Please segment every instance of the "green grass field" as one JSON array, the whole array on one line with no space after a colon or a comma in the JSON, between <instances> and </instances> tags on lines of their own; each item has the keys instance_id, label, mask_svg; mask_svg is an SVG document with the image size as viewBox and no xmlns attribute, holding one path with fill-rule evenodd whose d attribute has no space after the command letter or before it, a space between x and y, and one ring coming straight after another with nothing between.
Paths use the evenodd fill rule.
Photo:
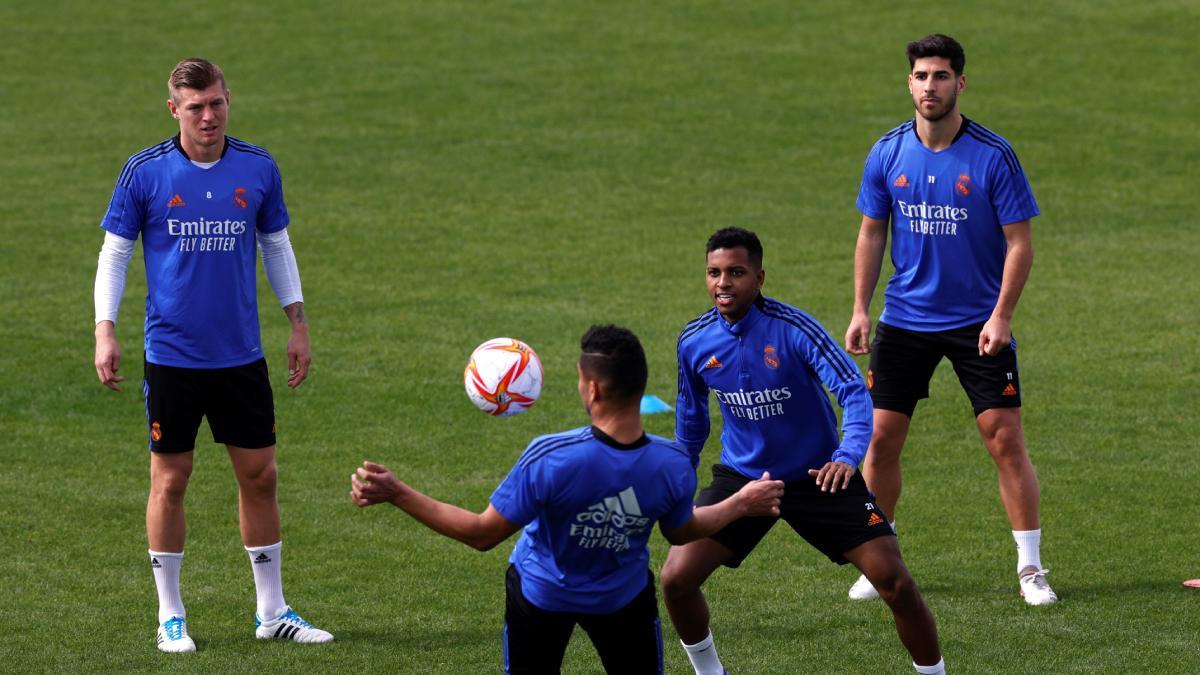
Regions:
<instances>
[{"instance_id":1,"label":"green grass field","mask_svg":"<svg viewBox=\"0 0 1200 675\"><path fill-rule=\"evenodd\" d=\"M0 4L0 511L0 669L11 671L498 672L506 544L484 555L433 534L389 507L358 511L347 498L348 475L365 457L384 462L420 490L477 510L533 435L584 424L572 371L580 334L594 322L624 323L644 339L651 365L650 392L674 400L676 333L708 305L702 283L704 238L721 225L754 228L766 244L767 294L810 310L839 340L849 319L857 192L864 155L878 136L912 114L904 85L904 42L937 30L957 36L968 49L963 112L1009 138L1021 157L1044 214L1034 221L1036 262L1017 315L1028 440L1043 485L1043 558L1063 602L1049 608L1027 608L1016 595L1013 541L966 399L945 364L914 420L899 515L902 549L938 621L946 663L954 673L1200 672L1200 594L1179 584L1200 574L1193 489L1200 474L1194 423L1200 404L1196 199L1200 98L1194 85L1200 7L1194 1L1003 3L576 2L96 3L52 1ZM128 382L120 395L98 385L92 366L92 291L102 212L126 157L175 133L164 104L166 75L177 60L199 54L224 66L232 90L230 134L267 147L281 164L316 356L309 382L293 393L284 386L286 321L263 280L260 304L278 411L287 599L310 620L338 635L332 646L261 644L252 639L253 585L236 526L236 488L223 451L202 432L191 486L183 592L199 653L171 658L153 649L155 595L145 553L144 508L148 477L140 383L144 275L138 248L117 328ZM844 599L854 571L835 567L781 527L738 572L719 572L707 587L720 652L734 673L912 673L884 606ZM523 417L490 420L467 403L459 375L474 345L500 334L523 338L539 351L548 375L541 403ZM598 672L592 647L577 633L563 671ZM664 624L667 672L690 672L668 621ZM670 436L674 419L654 416L648 429ZM661 566L667 545L656 535L652 563Z\"/></svg>"}]
</instances>

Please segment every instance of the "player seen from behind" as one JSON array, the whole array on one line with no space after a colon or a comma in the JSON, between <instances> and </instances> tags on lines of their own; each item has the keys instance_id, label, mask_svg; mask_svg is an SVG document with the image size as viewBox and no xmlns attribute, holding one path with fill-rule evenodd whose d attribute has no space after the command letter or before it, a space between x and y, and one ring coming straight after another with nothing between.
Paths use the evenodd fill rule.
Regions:
<instances>
[{"instance_id":1,"label":"player seen from behind","mask_svg":"<svg viewBox=\"0 0 1200 675\"><path fill-rule=\"evenodd\" d=\"M662 673L661 633L647 543L655 522L668 540L679 545L708 535L738 518L776 514L783 485L763 473L720 505L692 509L696 477L688 453L674 442L644 433L638 406L647 381L646 359L639 340L628 330L613 326L594 326L583 336L577 368L579 394L591 425L534 439L493 494L486 509L478 514L435 500L406 485L385 467L368 461L351 476L351 497L359 507L389 502L437 532L481 550L490 549L525 527L512 553L506 577L506 606L503 635L504 668L507 673L558 673L575 624L585 629L608 673Z\"/></svg>"}]
</instances>

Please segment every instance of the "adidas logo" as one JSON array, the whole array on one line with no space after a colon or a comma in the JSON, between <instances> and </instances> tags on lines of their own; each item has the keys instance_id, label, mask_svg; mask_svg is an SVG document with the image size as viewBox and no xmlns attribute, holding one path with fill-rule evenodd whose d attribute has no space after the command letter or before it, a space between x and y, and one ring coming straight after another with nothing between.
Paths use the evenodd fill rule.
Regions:
<instances>
[{"instance_id":1,"label":"adidas logo","mask_svg":"<svg viewBox=\"0 0 1200 675\"><path fill-rule=\"evenodd\" d=\"M259 564L271 562L271 558L265 553L260 553L253 561L254 564Z\"/></svg>"},{"instance_id":2,"label":"adidas logo","mask_svg":"<svg viewBox=\"0 0 1200 675\"><path fill-rule=\"evenodd\" d=\"M874 526L882 524L885 522L876 512L872 512L870 518L868 519L867 526Z\"/></svg>"},{"instance_id":3,"label":"adidas logo","mask_svg":"<svg viewBox=\"0 0 1200 675\"><path fill-rule=\"evenodd\" d=\"M907 178L903 173L894 181L893 185L896 187L909 187L909 182Z\"/></svg>"},{"instance_id":4,"label":"adidas logo","mask_svg":"<svg viewBox=\"0 0 1200 675\"><path fill-rule=\"evenodd\" d=\"M185 206L186 204L182 198L178 194L174 194L174 195L168 204L168 208L171 208Z\"/></svg>"},{"instance_id":5,"label":"adidas logo","mask_svg":"<svg viewBox=\"0 0 1200 675\"><path fill-rule=\"evenodd\" d=\"M1007 384L1002 393L1002 395L1007 396L1017 396L1017 391L1012 382Z\"/></svg>"},{"instance_id":6,"label":"adidas logo","mask_svg":"<svg viewBox=\"0 0 1200 675\"><path fill-rule=\"evenodd\" d=\"M723 365L713 354L705 364L704 369L719 368Z\"/></svg>"},{"instance_id":7,"label":"adidas logo","mask_svg":"<svg viewBox=\"0 0 1200 675\"><path fill-rule=\"evenodd\" d=\"M151 567L157 569L162 567L161 563L158 561L156 557L152 557L151 562Z\"/></svg>"}]
</instances>

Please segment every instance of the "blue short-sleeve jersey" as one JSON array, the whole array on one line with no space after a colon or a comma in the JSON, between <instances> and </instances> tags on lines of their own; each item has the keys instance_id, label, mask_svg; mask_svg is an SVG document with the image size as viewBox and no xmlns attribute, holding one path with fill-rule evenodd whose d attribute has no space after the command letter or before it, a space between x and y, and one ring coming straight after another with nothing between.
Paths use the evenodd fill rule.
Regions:
<instances>
[{"instance_id":1,"label":"blue short-sleeve jersey","mask_svg":"<svg viewBox=\"0 0 1200 675\"><path fill-rule=\"evenodd\" d=\"M624 607L645 588L649 558L648 541L655 522L669 529L680 527L690 520L697 477L685 450L667 439L649 435L630 445L621 445L593 426L535 438L491 497L491 504L508 522L526 526L510 558L521 576L523 593L532 604L548 611L606 614Z\"/></svg>"},{"instance_id":2,"label":"blue short-sleeve jersey","mask_svg":"<svg viewBox=\"0 0 1200 675\"><path fill-rule=\"evenodd\" d=\"M730 325L714 307L685 326L678 341L679 390L677 405L676 438L697 461L709 433L709 391L714 394L723 415L721 462L750 479L769 471L772 478L788 481L806 478L808 469L818 469L832 459L857 467L865 454L873 427L872 406L866 386L856 365L812 316L790 305L760 296L744 317ZM841 440L827 391L833 393L843 411Z\"/></svg>"},{"instance_id":3,"label":"blue short-sleeve jersey","mask_svg":"<svg viewBox=\"0 0 1200 675\"><path fill-rule=\"evenodd\" d=\"M965 117L958 136L948 148L935 152L925 147L915 132L915 121L909 120L883 136L868 153L856 207L866 216L883 220L891 219L891 256L895 271L887 285L881 321L914 331L942 331L987 321L999 296L1007 247L1002 226L1030 219L1040 213L1027 178L1010 144L1003 138Z\"/></svg>"},{"instance_id":4,"label":"blue short-sleeve jersey","mask_svg":"<svg viewBox=\"0 0 1200 675\"><path fill-rule=\"evenodd\" d=\"M120 175L100 227L127 239L142 238L148 288L145 325L145 359L154 364L192 368L222 368L247 364L262 358L256 288L256 231L275 232L289 225L278 166L265 150L228 136L221 159L208 169L197 166L185 154L177 136L131 156Z\"/></svg>"}]
</instances>

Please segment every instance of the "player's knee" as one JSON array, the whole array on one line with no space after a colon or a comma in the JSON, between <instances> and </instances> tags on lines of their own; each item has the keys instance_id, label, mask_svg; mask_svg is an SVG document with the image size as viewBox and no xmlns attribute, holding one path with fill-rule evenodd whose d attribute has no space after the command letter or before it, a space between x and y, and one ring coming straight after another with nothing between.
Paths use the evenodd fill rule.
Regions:
<instances>
[{"instance_id":1,"label":"player's knee","mask_svg":"<svg viewBox=\"0 0 1200 675\"><path fill-rule=\"evenodd\" d=\"M877 590L888 605L894 609L900 610L912 606L914 602L919 602L919 592L913 577L905 570L897 570L875 584Z\"/></svg>"},{"instance_id":2,"label":"player's knee","mask_svg":"<svg viewBox=\"0 0 1200 675\"><path fill-rule=\"evenodd\" d=\"M272 461L239 476L239 481L243 491L264 495L275 495L278 472L276 463Z\"/></svg>"},{"instance_id":3,"label":"player's knee","mask_svg":"<svg viewBox=\"0 0 1200 675\"><path fill-rule=\"evenodd\" d=\"M679 568L681 567L669 560L660 573L660 581L664 598L668 602L684 598L694 594L700 586Z\"/></svg>"},{"instance_id":4,"label":"player's knee","mask_svg":"<svg viewBox=\"0 0 1200 675\"><path fill-rule=\"evenodd\" d=\"M151 487L150 491L152 496L158 499L174 502L179 502L183 500L189 480L190 472L181 470L165 470L152 473Z\"/></svg>"}]
</instances>

